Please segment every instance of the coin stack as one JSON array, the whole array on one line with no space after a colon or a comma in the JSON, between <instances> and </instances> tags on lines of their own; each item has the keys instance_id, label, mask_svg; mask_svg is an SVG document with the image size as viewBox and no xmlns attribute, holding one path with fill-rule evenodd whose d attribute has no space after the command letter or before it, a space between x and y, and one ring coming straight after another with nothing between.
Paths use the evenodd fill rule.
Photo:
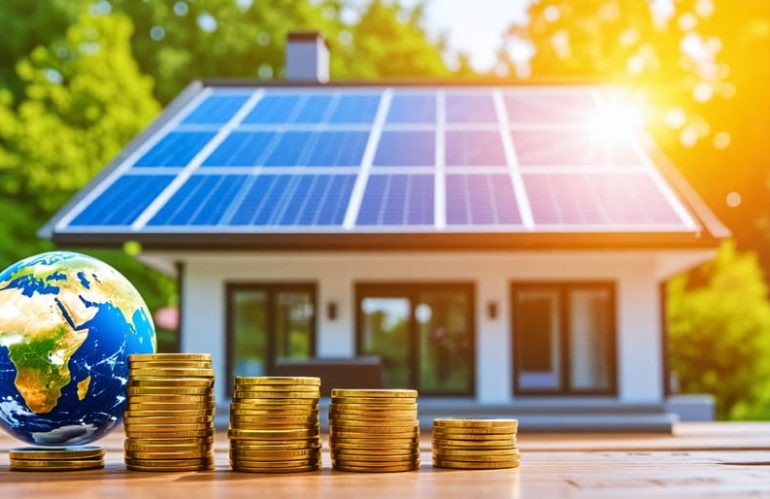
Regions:
<instances>
[{"instance_id":1,"label":"coin stack","mask_svg":"<svg viewBox=\"0 0 770 499\"><path fill-rule=\"evenodd\" d=\"M419 448L419 424L417 418L417 390L373 390L333 389L329 413L330 439L333 469L337 470L359 472L396 472L416 470L420 465Z\"/></svg>"},{"instance_id":2,"label":"coin stack","mask_svg":"<svg viewBox=\"0 0 770 499\"><path fill-rule=\"evenodd\" d=\"M231 468L236 471L260 473L285 473L319 470L321 462L321 448L319 418L320 378L312 377L235 377L229 432Z\"/></svg>"},{"instance_id":3,"label":"coin stack","mask_svg":"<svg viewBox=\"0 0 770 499\"><path fill-rule=\"evenodd\" d=\"M518 467L520 459L520 451L516 448L518 421L514 419L434 419L433 424L432 449L434 466L446 468L465 469L497 469Z\"/></svg>"},{"instance_id":4,"label":"coin stack","mask_svg":"<svg viewBox=\"0 0 770 499\"><path fill-rule=\"evenodd\" d=\"M128 469L138 471L190 471L211 470L214 466L213 442L214 436L213 422L215 407L213 394L214 378L211 354L145 354L129 356L128 403L124 421L127 438L125 442L125 461Z\"/></svg>"},{"instance_id":5,"label":"coin stack","mask_svg":"<svg viewBox=\"0 0 770 499\"><path fill-rule=\"evenodd\" d=\"M90 446L77 447L50 448L40 447L26 447L9 450L10 469L17 471L39 471L43 472L58 471L75 471L95 469L104 467L104 458L105 452L103 448Z\"/></svg>"}]
</instances>

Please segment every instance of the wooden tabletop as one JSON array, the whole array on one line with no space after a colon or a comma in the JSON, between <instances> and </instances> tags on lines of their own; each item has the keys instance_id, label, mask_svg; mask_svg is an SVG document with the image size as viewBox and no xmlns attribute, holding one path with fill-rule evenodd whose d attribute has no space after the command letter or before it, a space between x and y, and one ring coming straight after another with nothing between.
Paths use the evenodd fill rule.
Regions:
<instances>
[{"instance_id":1,"label":"wooden tabletop","mask_svg":"<svg viewBox=\"0 0 770 499\"><path fill-rule=\"evenodd\" d=\"M607 498L721 496L727 497L770 496L770 424L710 423L677 425L674 436L638 435L565 435L545 434L521 435L522 465L517 470L463 471L433 469L430 464L430 435L422 436L423 466L419 472L376 475L336 472L331 470L328 453L324 455L323 471L288 475L257 475L231 472L228 468L226 435L217 436L217 468L215 472L193 473L139 473L126 471L122 463L122 433L115 432L98 443L107 449L107 469L84 472L56 473L9 472L6 450L22 444L0 435L0 491L3 498L72 498L83 499L156 498L191 499L215 497L260 499L294 497L305 499L350 497L383 498L434 497L438 498L575 497Z\"/></svg>"}]
</instances>

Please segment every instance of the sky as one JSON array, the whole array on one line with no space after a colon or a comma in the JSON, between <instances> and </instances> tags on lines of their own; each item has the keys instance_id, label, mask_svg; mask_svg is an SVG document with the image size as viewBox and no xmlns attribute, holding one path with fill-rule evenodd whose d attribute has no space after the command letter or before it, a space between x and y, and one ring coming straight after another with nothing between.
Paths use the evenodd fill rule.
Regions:
<instances>
[{"instance_id":1,"label":"sky","mask_svg":"<svg viewBox=\"0 0 770 499\"><path fill-rule=\"evenodd\" d=\"M426 12L426 28L432 37L437 37L442 34L446 35L450 50L459 50L469 54L473 67L480 71L492 70L496 60L496 54L500 47L503 39L503 34L513 22L522 22L526 20L526 9L531 0L428 0ZM399 0L401 4L411 8L423 0Z\"/></svg>"}]
</instances>

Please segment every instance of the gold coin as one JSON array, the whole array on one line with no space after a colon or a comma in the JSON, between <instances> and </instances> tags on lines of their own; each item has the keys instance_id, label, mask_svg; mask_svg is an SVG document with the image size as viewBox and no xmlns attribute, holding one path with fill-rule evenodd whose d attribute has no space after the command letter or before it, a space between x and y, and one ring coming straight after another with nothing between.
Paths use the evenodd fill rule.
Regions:
<instances>
[{"instance_id":1,"label":"gold coin","mask_svg":"<svg viewBox=\"0 0 770 499\"><path fill-rule=\"evenodd\" d=\"M342 442L336 442L331 444L331 448L332 452L345 451L354 451L362 453L400 454L418 452L420 445L416 442L409 442L405 444L392 444L370 443Z\"/></svg>"},{"instance_id":2,"label":"gold coin","mask_svg":"<svg viewBox=\"0 0 770 499\"><path fill-rule=\"evenodd\" d=\"M140 418L124 421L124 426L126 430L143 431L174 431L178 432L204 430L213 428L211 421L204 418L199 420L190 419L186 420L181 418L177 421L169 420L165 420L154 422L145 418Z\"/></svg>"},{"instance_id":3,"label":"gold coin","mask_svg":"<svg viewBox=\"0 0 770 499\"><path fill-rule=\"evenodd\" d=\"M487 442L492 441L509 441L515 438L517 435L510 433L505 434L503 433L464 433L448 432L438 429L434 429L432 433L433 438L445 440L458 440L479 441L483 441Z\"/></svg>"},{"instance_id":4,"label":"gold coin","mask_svg":"<svg viewBox=\"0 0 770 499\"><path fill-rule=\"evenodd\" d=\"M136 402L132 400L127 404L126 409L128 410L141 411L147 411L170 410L175 411L198 410L204 410L211 409L215 407L213 400L209 401L199 402Z\"/></svg>"},{"instance_id":5,"label":"gold coin","mask_svg":"<svg viewBox=\"0 0 770 499\"><path fill-rule=\"evenodd\" d=\"M516 437L512 437L507 439L500 439L488 441L470 440L458 440L438 438L434 437L432 440L434 448L456 448L460 449L464 448L479 449L507 449L516 447L517 443Z\"/></svg>"},{"instance_id":6,"label":"gold coin","mask_svg":"<svg viewBox=\"0 0 770 499\"><path fill-rule=\"evenodd\" d=\"M332 399L343 398L415 398L419 395L416 390L406 389L333 389L331 393Z\"/></svg>"},{"instance_id":7,"label":"gold coin","mask_svg":"<svg viewBox=\"0 0 770 499\"><path fill-rule=\"evenodd\" d=\"M389 461L377 460L351 459L339 459L332 455L332 464L339 463L345 465L367 467L382 467L395 466L413 463L419 463L419 457L401 460L402 459L397 459Z\"/></svg>"},{"instance_id":8,"label":"gold coin","mask_svg":"<svg viewBox=\"0 0 770 499\"><path fill-rule=\"evenodd\" d=\"M318 407L319 403L319 399L271 399L267 398L261 399L255 399L247 398L236 402L235 399L230 407L251 408L258 408L263 409L268 407L271 408L285 408L295 410L314 408Z\"/></svg>"},{"instance_id":9,"label":"gold coin","mask_svg":"<svg viewBox=\"0 0 770 499\"><path fill-rule=\"evenodd\" d=\"M167 387L180 388L205 388L212 389L215 380L206 378L197 378L193 377L189 378L141 377L141 379L130 377L128 384L128 388L163 388Z\"/></svg>"},{"instance_id":10,"label":"gold coin","mask_svg":"<svg viewBox=\"0 0 770 499\"><path fill-rule=\"evenodd\" d=\"M51 460L13 459L9 460L12 469L45 469L50 468L73 469L87 469L100 467L104 467L104 461L100 457L95 459L73 460Z\"/></svg>"},{"instance_id":11,"label":"gold coin","mask_svg":"<svg viewBox=\"0 0 770 499\"><path fill-rule=\"evenodd\" d=\"M512 436L516 434L516 430L509 428L482 428L448 427L433 426L433 433L448 435L477 435L481 436L494 435L499 435Z\"/></svg>"},{"instance_id":12,"label":"gold coin","mask_svg":"<svg viewBox=\"0 0 770 499\"><path fill-rule=\"evenodd\" d=\"M125 457L137 460L181 460L192 459L199 460L213 457L213 450L207 449L202 449L195 451L170 451L166 452L125 450Z\"/></svg>"},{"instance_id":13,"label":"gold coin","mask_svg":"<svg viewBox=\"0 0 770 499\"><path fill-rule=\"evenodd\" d=\"M314 414L309 416L291 416L277 417L270 415L256 415L234 414L231 413L230 422L239 421L244 423L265 424L293 424L297 425L308 424L317 424L319 420L318 414Z\"/></svg>"},{"instance_id":14,"label":"gold coin","mask_svg":"<svg viewBox=\"0 0 770 499\"><path fill-rule=\"evenodd\" d=\"M382 419L397 418L414 418L418 415L416 410L397 410L383 411L379 410L375 411L334 407L329 407L329 416L339 416L349 418L357 417L362 418Z\"/></svg>"},{"instance_id":15,"label":"gold coin","mask_svg":"<svg viewBox=\"0 0 770 499\"><path fill-rule=\"evenodd\" d=\"M104 448L93 446L84 446L82 447L63 447L59 448L41 447L29 447L15 448L8 451L9 459L22 460L38 460L42 461L67 460L76 460L102 458L105 454Z\"/></svg>"},{"instance_id":16,"label":"gold coin","mask_svg":"<svg viewBox=\"0 0 770 499\"><path fill-rule=\"evenodd\" d=\"M401 434L406 433L408 434L419 430L417 424L397 425L386 425L382 424L378 425L358 425L346 422L344 423L335 423L331 425L330 432L343 434L360 432L368 434Z\"/></svg>"},{"instance_id":17,"label":"gold coin","mask_svg":"<svg viewBox=\"0 0 770 499\"><path fill-rule=\"evenodd\" d=\"M249 457L255 459L265 459L288 460L316 457L320 454L320 449L316 448L306 449L271 449L267 450L261 449L245 449L238 447L233 447L229 450L231 455Z\"/></svg>"},{"instance_id":18,"label":"gold coin","mask_svg":"<svg viewBox=\"0 0 770 499\"><path fill-rule=\"evenodd\" d=\"M136 361L128 363L130 371L136 369L144 369L148 368L153 369L206 369L210 370L213 369L213 364L209 361L162 361L151 360L147 361Z\"/></svg>"},{"instance_id":19,"label":"gold coin","mask_svg":"<svg viewBox=\"0 0 770 499\"><path fill-rule=\"evenodd\" d=\"M318 456L303 458L280 460L266 460L257 458L251 459L247 457L239 457L241 456L233 457L231 454L230 458L232 462L268 468L281 468L295 466L308 466L319 462Z\"/></svg>"},{"instance_id":20,"label":"gold coin","mask_svg":"<svg viewBox=\"0 0 770 499\"><path fill-rule=\"evenodd\" d=\"M164 394L134 394L129 396L127 400L129 404L155 404L184 403L207 404L214 403L215 399L211 393L205 393L188 395L184 394L176 394L172 392Z\"/></svg>"},{"instance_id":21,"label":"gold coin","mask_svg":"<svg viewBox=\"0 0 770 499\"><path fill-rule=\"evenodd\" d=\"M420 452L414 452L399 454L380 454L370 453L366 454L357 452L353 453L341 450L332 452L332 458L341 461L351 462L356 461L371 462L402 463L406 461L413 461L418 460L420 456Z\"/></svg>"},{"instance_id":22,"label":"gold coin","mask_svg":"<svg viewBox=\"0 0 770 499\"><path fill-rule=\"evenodd\" d=\"M208 439L169 440L159 441L151 441L135 439L126 439L124 446L124 451L152 452L157 451L163 452L166 451L194 451L202 449L209 449L213 448L213 438Z\"/></svg>"},{"instance_id":23,"label":"gold coin","mask_svg":"<svg viewBox=\"0 0 770 499\"><path fill-rule=\"evenodd\" d=\"M183 369L179 368L175 369L136 368L135 368L129 369L129 379L133 381L148 379L150 380L159 378L168 379L190 378L199 379L205 379L214 378L215 374L212 369L197 369L193 368L187 369Z\"/></svg>"},{"instance_id":24,"label":"gold coin","mask_svg":"<svg viewBox=\"0 0 770 499\"><path fill-rule=\"evenodd\" d=\"M234 440L230 441L231 448L241 450L263 451L280 450L297 450L320 449L321 443L318 437L313 439L291 440Z\"/></svg>"},{"instance_id":25,"label":"gold coin","mask_svg":"<svg viewBox=\"0 0 770 499\"><path fill-rule=\"evenodd\" d=\"M150 466L155 465L172 467L175 466L191 466L213 462L213 456L209 456L201 458L179 459L138 459L126 456L124 460L126 464L141 466Z\"/></svg>"},{"instance_id":26,"label":"gold coin","mask_svg":"<svg viewBox=\"0 0 770 499\"><path fill-rule=\"evenodd\" d=\"M514 468L519 466L519 460L517 459L497 461L495 462L465 462L434 458L433 463L434 467L452 468L459 469L497 469Z\"/></svg>"},{"instance_id":27,"label":"gold coin","mask_svg":"<svg viewBox=\"0 0 770 499\"><path fill-rule=\"evenodd\" d=\"M320 392L307 392L299 391L295 392L283 391L240 391L236 389L233 393L233 402L242 399L300 399L317 400L320 396Z\"/></svg>"},{"instance_id":28,"label":"gold coin","mask_svg":"<svg viewBox=\"0 0 770 499\"><path fill-rule=\"evenodd\" d=\"M483 462L488 461L498 461L512 459L521 457L519 451L515 449L491 451L481 450L483 451L474 451L451 449L442 449L440 450L434 449L432 453L434 458L458 461Z\"/></svg>"},{"instance_id":29,"label":"gold coin","mask_svg":"<svg viewBox=\"0 0 770 499\"><path fill-rule=\"evenodd\" d=\"M231 462L231 468L237 472L260 473L293 473L300 472L317 471L320 467L320 463L307 466L301 466L281 468L267 468Z\"/></svg>"},{"instance_id":30,"label":"gold coin","mask_svg":"<svg viewBox=\"0 0 770 499\"><path fill-rule=\"evenodd\" d=\"M127 403L140 402L147 400L159 400L158 397L162 397L169 401L175 400L179 400L183 397L194 397L198 400L214 400L212 393L212 388L196 387L147 387L135 388L127 387Z\"/></svg>"},{"instance_id":31,"label":"gold coin","mask_svg":"<svg viewBox=\"0 0 770 499\"><path fill-rule=\"evenodd\" d=\"M406 431L395 433L378 433L362 431L355 431L331 429L330 432L330 438L339 439L348 439L352 438L357 439L384 440L395 439L410 439L419 437L419 433L417 430L413 431Z\"/></svg>"},{"instance_id":32,"label":"gold coin","mask_svg":"<svg viewBox=\"0 0 770 499\"><path fill-rule=\"evenodd\" d=\"M342 411L350 410L367 411L408 411L417 410L418 406L417 402L409 399L384 399L370 398L368 399L338 399L332 402L330 407Z\"/></svg>"},{"instance_id":33,"label":"gold coin","mask_svg":"<svg viewBox=\"0 0 770 499\"><path fill-rule=\"evenodd\" d=\"M418 470L420 465L418 461L417 463L412 463L400 465L392 466L371 467L367 466L359 466L337 463L333 464L333 469L339 471L355 472L374 473L404 472Z\"/></svg>"},{"instance_id":34,"label":"gold coin","mask_svg":"<svg viewBox=\"0 0 770 499\"><path fill-rule=\"evenodd\" d=\"M174 360L181 361L212 361L212 354L181 353L153 353L151 354L132 354L128 356L129 363L130 362L149 360L156 360L170 361Z\"/></svg>"},{"instance_id":35,"label":"gold coin","mask_svg":"<svg viewBox=\"0 0 770 499\"><path fill-rule=\"evenodd\" d=\"M228 429L228 438L237 440L240 439L256 439L260 440L279 439L312 438L317 437L320 432L316 429L299 429L277 430L252 430Z\"/></svg>"},{"instance_id":36,"label":"gold coin","mask_svg":"<svg viewBox=\"0 0 770 499\"><path fill-rule=\"evenodd\" d=\"M258 392L262 391L277 392L307 392L320 394L320 387L312 385L296 385L280 384L276 385L260 384L236 384L233 390L245 392Z\"/></svg>"},{"instance_id":37,"label":"gold coin","mask_svg":"<svg viewBox=\"0 0 770 499\"><path fill-rule=\"evenodd\" d=\"M182 415L178 416L170 415L157 416L137 415L127 415L123 423L132 427L140 425L175 425L208 424L213 422L213 414L209 415Z\"/></svg>"},{"instance_id":38,"label":"gold coin","mask_svg":"<svg viewBox=\"0 0 770 499\"><path fill-rule=\"evenodd\" d=\"M148 465L134 465L126 464L126 469L131 471L146 472L189 472L210 471L214 471L214 462L209 463L203 463L187 466L172 466Z\"/></svg>"},{"instance_id":39,"label":"gold coin","mask_svg":"<svg viewBox=\"0 0 770 499\"><path fill-rule=\"evenodd\" d=\"M419 422L417 418L413 415L411 417L391 418L371 418L354 416L338 415L329 415L329 423L338 426L353 426L376 427L408 426L411 427L417 426Z\"/></svg>"},{"instance_id":40,"label":"gold coin","mask_svg":"<svg viewBox=\"0 0 770 499\"><path fill-rule=\"evenodd\" d=\"M330 435L330 442L332 446L346 445L379 446L383 448L391 448L406 447L419 444L419 434L410 434L406 437L394 438L389 435L385 436L379 435L374 437L366 435L362 437L356 436L350 436Z\"/></svg>"},{"instance_id":41,"label":"gold coin","mask_svg":"<svg viewBox=\"0 0 770 499\"><path fill-rule=\"evenodd\" d=\"M234 379L234 385L304 385L321 386L321 379L317 377L292 377L270 376L236 376Z\"/></svg>"},{"instance_id":42,"label":"gold coin","mask_svg":"<svg viewBox=\"0 0 770 499\"><path fill-rule=\"evenodd\" d=\"M515 431L518 427L518 420L514 419L465 419L443 418L437 418L433 420L433 427L452 428L501 428Z\"/></svg>"}]
</instances>

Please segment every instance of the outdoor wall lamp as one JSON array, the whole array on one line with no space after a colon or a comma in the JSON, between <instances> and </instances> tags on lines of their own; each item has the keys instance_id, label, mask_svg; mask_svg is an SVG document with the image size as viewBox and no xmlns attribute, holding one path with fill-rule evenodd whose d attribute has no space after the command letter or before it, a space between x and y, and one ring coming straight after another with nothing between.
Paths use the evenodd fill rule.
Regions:
<instances>
[{"instance_id":1,"label":"outdoor wall lamp","mask_svg":"<svg viewBox=\"0 0 770 499\"><path fill-rule=\"evenodd\" d=\"M498 309L497 302L493 301L489 301L487 304L487 315L489 319L496 319L498 314Z\"/></svg>"},{"instance_id":2,"label":"outdoor wall lamp","mask_svg":"<svg viewBox=\"0 0 770 499\"><path fill-rule=\"evenodd\" d=\"M338 307L336 302L331 301L327 303L327 316L328 320L333 321L337 319L337 317Z\"/></svg>"}]
</instances>

